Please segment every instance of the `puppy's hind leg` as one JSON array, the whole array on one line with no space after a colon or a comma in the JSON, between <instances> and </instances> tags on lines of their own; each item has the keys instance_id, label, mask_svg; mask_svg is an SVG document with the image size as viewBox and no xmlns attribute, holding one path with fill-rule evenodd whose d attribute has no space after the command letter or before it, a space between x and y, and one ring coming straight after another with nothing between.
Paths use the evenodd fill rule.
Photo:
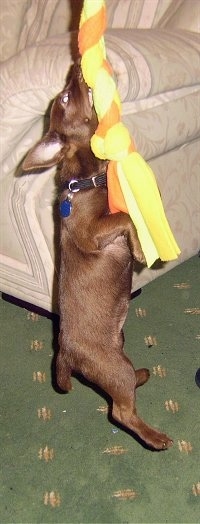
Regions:
<instances>
[{"instance_id":1,"label":"puppy's hind leg","mask_svg":"<svg viewBox=\"0 0 200 524\"><path fill-rule=\"evenodd\" d=\"M166 449L172 445L172 441L166 434L162 433L145 423L137 414L135 403L135 388L143 383L147 380L149 375L148 370L143 369L136 372L128 358L124 355L112 359L112 354L110 351L109 356L110 361L109 363L112 370L112 375L109 377L105 367L104 380L104 388L113 400L113 405L112 412L113 418L137 435L151 448L159 450Z\"/></svg>"},{"instance_id":2,"label":"puppy's hind leg","mask_svg":"<svg viewBox=\"0 0 200 524\"><path fill-rule=\"evenodd\" d=\"M69 391L72 389L71 378L70 380L71 374L71 369L67 361L67 354L65 346L62 340L62 335L60 332L59 338L59 342L60 348L57 356L56 363L56 371L57 383L60 388L64 391Z\"/></svg>"},{"instance_id":3,"label":"puppy's hind leg","mask_svg":"<svg viewBox=\"0 0 200 524\"><path fill-rule=\"evenodd\" d=\"M72 389L71 376L71 370L69 366L67 365L67 361L65 353L60 350L57 357L56 364L56 371L57 383L59 387L60 388L64 391L69 391Z\"/></svg>"}]
</instances>

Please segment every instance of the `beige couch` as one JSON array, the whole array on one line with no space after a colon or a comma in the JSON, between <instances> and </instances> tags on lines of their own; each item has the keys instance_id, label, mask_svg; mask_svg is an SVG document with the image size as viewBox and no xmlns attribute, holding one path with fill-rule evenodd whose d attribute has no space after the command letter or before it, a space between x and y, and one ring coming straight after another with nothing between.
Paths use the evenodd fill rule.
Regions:
<instances>
[{"instance_id":1,"label":"beige couch","mask_svg":"<svg viewBox=\"0 0 200 524\"><path fill-rule=\"evenodd\" d=\"M199 0L107 0L108 29L106 33L106 44L108 57L113 66L123 106L123 119L134 137L138 150L150 164L155 172L162 195L167 217L181 250L179 259L158 269L146 269L134 274L133 288L138 289L154 278L198 252L200 236L200 6ZM4 0L0 5L1 36L1 143L0 206L1 212L0 289L4 292L48 310L56 310L57 298L57 273L55 259L55 239L54 231L57 226L55 198L54 169L50 169L39 176L33 174L21 176L21 162L28 149L40 138L47 123L49 103L62 87L71 62L71 35L68 29L77 28L81 4L80 0Z\"/></svg>"}]
</instances>

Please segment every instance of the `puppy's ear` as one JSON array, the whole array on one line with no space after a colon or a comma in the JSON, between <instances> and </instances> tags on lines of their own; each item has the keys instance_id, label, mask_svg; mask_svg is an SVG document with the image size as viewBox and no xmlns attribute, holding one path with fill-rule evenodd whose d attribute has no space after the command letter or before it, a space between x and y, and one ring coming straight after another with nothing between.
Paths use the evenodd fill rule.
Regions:
<instances>
[{"instance_id":1,"label":"puppy's ear","mask_svg":"<svg viewBox=\"0 0 200 524\"><path fill-rule=\"evenodd\" d=\"M23 162L22 166L25 171L27 170L41 168L50 167L57 164L61 161L62 157L61 151L65 144L61 140L59 136L55 133L48 132L29 152Z\"/></svg>"}]
</instances>

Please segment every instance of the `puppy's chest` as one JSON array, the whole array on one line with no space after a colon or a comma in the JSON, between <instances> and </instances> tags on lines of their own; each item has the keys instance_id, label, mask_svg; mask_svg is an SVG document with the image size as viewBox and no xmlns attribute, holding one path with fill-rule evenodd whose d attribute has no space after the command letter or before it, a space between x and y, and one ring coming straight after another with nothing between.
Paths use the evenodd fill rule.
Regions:
<instances>
[{"instance_id":1,"label":"puppy's chest","mask_svg":"<svg viewBox=\"0 0 200 524\"><path fill-rule=\"evenodd\" d=\"M129 279L129 275L132 271L133 260L127 243L127 239L122 235L116 237L113 241L106 244L105 246L93 251L85 251L79 248L73 240L66 232L64 235L65 240L62 244L61 255L63 269L65 267L64 273L71 282L77 279L77 274L81 279L81 275L84 275L84 282L95 279L96 284L103 279L104 283L109 279L109 282L113 281L113 285L115 285L116 281L125 279L125 280Z\"/></svg>"}]
</instances>

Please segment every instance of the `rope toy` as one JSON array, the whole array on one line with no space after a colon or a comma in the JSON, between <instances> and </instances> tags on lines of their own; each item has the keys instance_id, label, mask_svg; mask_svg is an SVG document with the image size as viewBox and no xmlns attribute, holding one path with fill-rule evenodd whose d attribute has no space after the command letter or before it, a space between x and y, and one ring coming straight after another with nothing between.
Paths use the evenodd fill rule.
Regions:
<instances>
[{"instance_id":1,"label":"rope toy","mask_svg":"<svg viewBox=\"0 0 200 524\"><path fill-rule=\"evenodd\" d=\"M139 239L149 267L159 258L165 262L177 258L180 252L166 218L156 180L152 170L136 150L134 143L127 129L121 121L121 103L113 77L111 68L106 58L106 52L103 34L106 28L106 9L104 0L84 0L80 21L78 40L81 59L81 66L84 79L93 92L94 105L99 123L96 131L91 140L91 148L96 157L109 160L107 176L109 209L111 213L122 211L129 214L137 230Z\"/></svg>"}]
</instances>

